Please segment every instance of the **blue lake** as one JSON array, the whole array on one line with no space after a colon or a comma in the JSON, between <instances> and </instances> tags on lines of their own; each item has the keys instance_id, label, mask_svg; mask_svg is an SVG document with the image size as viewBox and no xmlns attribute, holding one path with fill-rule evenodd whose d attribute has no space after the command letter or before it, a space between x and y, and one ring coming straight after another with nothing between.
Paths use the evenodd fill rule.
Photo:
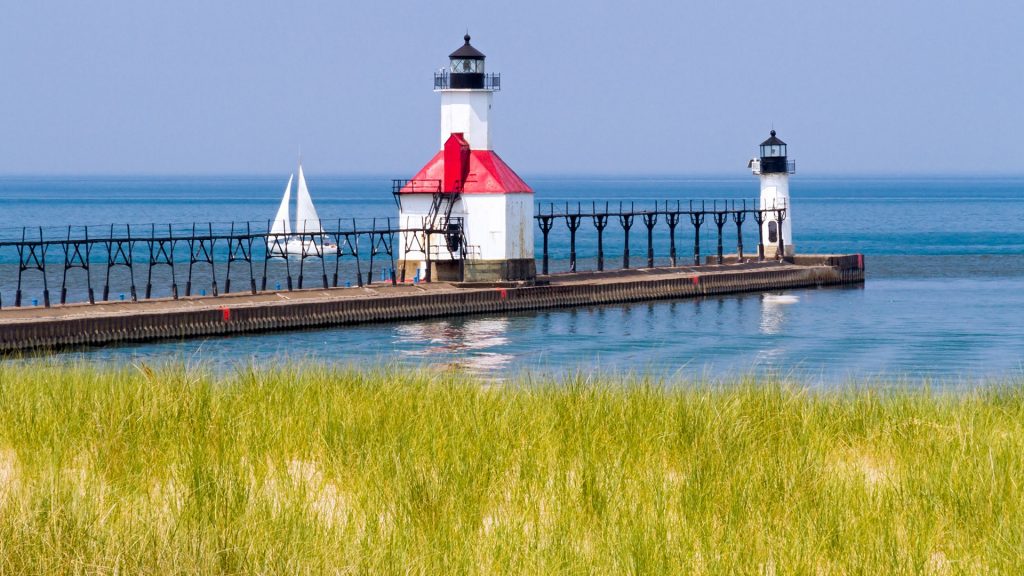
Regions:
<instances>
[{"instance_id":1,"label":"blue lake","mask_svg":"<svg viewBox=\"0 0 1024 576\"><path fill-rule=\"evenodd\" d=\"M863 287L786 292L475 317L80 350L61 354L60 358L94 360L192 360L225 366L252 361L260 363L309 357L338 362L400 362L429 369L460 368L501 378L521 371L563 373L567 370L640 371L696 377L716 377L771 370L827 384L865 377L933 379L945 382L1021 376L1024 371L1024 178L952 178L942 179L815 177L794 176L791 187L794 237L799 252L865 253L869 279ZM150 177L24 178L0 177L0 196L7 222L27 226L265 220L274 214L286 177ZM634 202L641 208L662 201L750 202L758 193L754 178L530 177L538 201L575 204ZM386 177L307 177L322 219L366 219L396 214ZM592 227L585 223L577 243L581 268L593 267L596 245ZM567 235L560 226L551 235L552 269L565 270L568 253ZM622 259L622 230L615 223L606 230L606 256L610 266ZM0 298L9 304L17 260L1 255ZM646 257L646 231L638 223L631 233L631 258L635 267ZM678 234L680 257L693 258L693 229L681 223ZM656 263L667 263L667 228L660 223L655 232ZM701 229L702 252L707 255L717 243L713 225ZM756 228L748 223L743 240L748 253L756 246ZM0 229L0 238L21 234L20 228ZM735 229L726 239L726 251L735 251ZM39 289L28 281L25 292Z\"/></svg>"}]
</instances>

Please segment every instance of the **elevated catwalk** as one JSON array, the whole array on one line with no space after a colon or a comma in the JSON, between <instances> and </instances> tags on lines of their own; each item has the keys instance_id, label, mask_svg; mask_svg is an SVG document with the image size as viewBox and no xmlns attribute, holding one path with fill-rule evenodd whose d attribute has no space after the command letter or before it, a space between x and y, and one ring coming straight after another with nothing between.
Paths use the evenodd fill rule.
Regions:
<instances>
[{"instance_id":1,"label":"elevated catwalk","mask_svg":"<svg viewBox=\"0 0 1024 576\"><path fill-rule=\"evenodd\" d=\"M168 339L232 335L233 334L472 314L498 314L513 311L699 297L736 293L864 283L864 259L862 255L798 255L789 262L766 262L558 274L540 277L535 285L504 284L487 286L437 282L430 284L277 291L227 295L95 304L70 304L51 307L11 308L0 310L0 352L10 352Z\"/></svg>"}]
</instances>

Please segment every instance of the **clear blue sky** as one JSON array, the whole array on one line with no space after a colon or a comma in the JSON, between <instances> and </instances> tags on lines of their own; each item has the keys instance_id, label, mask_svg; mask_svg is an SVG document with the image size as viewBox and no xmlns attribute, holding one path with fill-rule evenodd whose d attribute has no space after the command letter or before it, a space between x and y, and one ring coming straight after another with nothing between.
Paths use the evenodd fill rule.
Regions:
<instances>
[{"instance_id":1,"label":"clear blue sky","mask_svg":"<svg viewBox=\"0 0 1024 576\"><path fill-rule=\"evenodd\" d=\"M406 178L428 160L438 146L438 96L432 93L432 72L445 64L468 27L490 70L501 73L504 90L495 96L491 127L496 150L520 173L743 174L746 162L774 123L803 173L1023 174L1024 166L1024 2L798 1L660 2L516 0L495 2L445 1L400 2L92 1L5 1L0 26L0 174L148 173L175 174L289 173L301 148L308 171L326 174L383 173Z\"/></svg>"}]
</instances>

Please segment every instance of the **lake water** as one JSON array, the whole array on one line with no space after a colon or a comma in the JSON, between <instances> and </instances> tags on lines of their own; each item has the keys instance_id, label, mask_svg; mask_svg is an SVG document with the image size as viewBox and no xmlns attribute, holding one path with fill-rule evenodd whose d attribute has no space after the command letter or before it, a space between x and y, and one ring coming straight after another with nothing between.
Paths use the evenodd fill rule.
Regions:
<instances>
[{"instance_id":1,"label":"lake water","mask_svg":"<svg viewBox=\"0 0 1024 576\"><path fill-rule=\"evenodd\" d=\"M864 377L965 381L1020 377L1024 371L1024 178L893 178L805 177L797 174L791 184L794 237L799 252L865 253L869 278L863 287L810 290L521 313L505 316L482 316L79 350L61 354L62 358L123 361L198 360L228 366L241 362L275 362L283 358L311 358L341 362L398 362L431 369L456 367L500 378L520 372L645 371L699 378L774 371L828 384ZM7 222L28 226L245 220L266 221L275 211L286 179L257 177L9 178L0 178L0 196ZM660 200L740 201L757 197L755 178L529 177L538 201L576 204L634 202L641 208ZM320 177L307 176L322 219L365 219L396 214L387 177ZM565 270L568 251L567 236L560 226L551 235L552 270ZM615 223L605 232L608 266L621 263L622 230ZM578 242L581 268L592 267L596 248L592 227L586 224ZM12 262L1 254L0 296L5 306L12 302ZM633 266L646 259L646 232L638 221L631 234ZM692 227L679 225L679 254L692 258ZM666 263L667 228L659 223L655 243L657 264ZM715 248L714 226L704 225L701 242L704 255ZM756 246L756 228L747 224L744 243L748 252ZM726 240L726 251L735 250L734 231ZM20 229L6 229L0 236L20 235Z\"/></svg>"}]
</instances>

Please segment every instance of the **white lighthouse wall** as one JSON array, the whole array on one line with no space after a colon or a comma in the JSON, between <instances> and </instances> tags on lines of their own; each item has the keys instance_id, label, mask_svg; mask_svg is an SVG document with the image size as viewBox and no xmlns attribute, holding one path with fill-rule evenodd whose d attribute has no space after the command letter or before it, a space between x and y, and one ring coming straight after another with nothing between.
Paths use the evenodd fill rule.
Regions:
<instances>
[{"instance_id":1,"label":"white lighthouse wall","mask_svg":"<svg viewBox=\"0 0 1024 576\"><path fill-rule=\"evenodd\" d=\"M442 150L445 143L452 133L462 133L472 149L477 150L490 150L491 146L488 122L493 93L489 90L443 90L441 94L441 126L440 143Z\"/></svg>"},{"instance_id":2,"label":"white lighthouse wall","mask_svg":"<svg viewBox=\"0 0 1024 576\"><path fill-rule=\"evenodd\" d=\"M493 260L530 259L534 258L533 209L532 194L468 194L462 196L453 208L452 217L465 217L465 235L469 250L467 255L470 259ZM408 195L403 198L399 221L402 228L421 228L433 200L430 195ZM425 256L419 249L406 254L405 247L411 245L403 232L399 252L401 260L424 260ZM445 242L442 234L432 236L432 245L441 246ZM440 254L435 253L432 259L444 259L448 256L442 249Z\"/></svg>"},{"instance_id":3,"label":"white lighthouse wall","mask_svg":"<svg viewBox=\"0 0 1024 576\"><path fill-rule=\"evenodd\" d=\"M460 199L463 211L467 215L465 224L466 234L466 240L469 247L469 257L486 260L503 260L508 258L507 254L506 229L506 202L507 194L465 194Z\"/></svg>"},{"instance_id":4,"label":"white lighthouse wall","mask_svg":"<svg viewBox=\"0 0 1024 576\"><path fill-rule=\"evenodd\" d=\"M789 195L788 174L784 173L764 173L760 174L761 191L760 200L762 209L770 209L774 207L785 207L786 211L784 220L781 228L781 232L787 255L795 254L795 246L792 235L792 208ZM763 235L766 246L769 241L769 221L775 219L774 213L767 215L763 227Z\"/></svg>"},{"instance_id":5,"label":"white lighthouse wall","mask_svg":"<svg viewBox=\"0 0 1024 576\"><path fill-rule=\"evenodd\" d=\"M398 225L403 229L421 229L424 225L424 220L429 212L432 202L432 196L427 194L415 194L402 196ZM425 261L426 255L420 248L423 242L422 233L416 233L421 236L418 243L408 237L413 232L402 232L398 240L399 244L398 252L400 260L406 260L420 262ZM437 241L432 238L432 243L436 245ZM408 245L409 253L405 253Z\"/></svg>"},{"instance_id":6,"label":"white lighthouse wall","mask_svg":"<svg viewBox=\"0 0 1024 576\"><path fill-rule=\"evenodd\" d=\"M534 241L533 237L534 223L534 207L532 194L511 194L506 196L506 228L508 232L506 236L506 259L534 259Z\"/></svg>"}]
</instances>

